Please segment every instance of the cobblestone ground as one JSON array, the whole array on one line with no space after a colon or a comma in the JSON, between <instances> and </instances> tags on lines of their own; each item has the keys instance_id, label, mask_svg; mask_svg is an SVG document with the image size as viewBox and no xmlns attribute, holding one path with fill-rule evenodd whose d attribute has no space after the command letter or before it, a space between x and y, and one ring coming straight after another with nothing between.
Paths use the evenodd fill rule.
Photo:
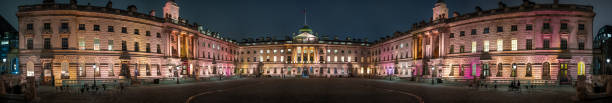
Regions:
<instances>
[{"instance_id":1,"label":"cobblestone ground","mask_svg":"<svg viewBox=\"0 0 612 103\"><path fill-rule=\"evenodd\" d=\"M112 90L97 94L89 93L83 94L51 92L45 92L40 94L40 102L43 103L185 103L189 99L189 103L279 103L283 102L296 103L303 103L307 102L316 103L397 103L417 103L421 100L427 103L540 103L563 103L576 102L571 98L576 92L570 88L549 88L526 90L519 92L510 92L502 88L498 89L476 89L464 87L424 84L426 83L415 83L399 81L355 79L341 79L248 79L194 83L173 85L130 87L123 92ZM605 103L609 100L587 101L588 102L600 102Z\"/></svg>"}]
</instances>

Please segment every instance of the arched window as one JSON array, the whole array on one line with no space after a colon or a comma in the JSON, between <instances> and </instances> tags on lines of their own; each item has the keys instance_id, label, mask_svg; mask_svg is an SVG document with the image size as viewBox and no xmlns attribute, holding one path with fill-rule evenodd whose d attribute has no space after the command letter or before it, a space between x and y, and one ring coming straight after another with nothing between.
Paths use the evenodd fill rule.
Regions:
<instances>
[{"instance_id":1,"label":"arched window","mask_svg":"<svg viewBox=\"0 0 612 103\"><path fill-rule=\"evenodd\" d=\"M531 77L532 75L532 64L530 63L528 63L526 67L526 72L525 77Z\"/></svg>"},{"instance_id":2,"label":"arched window","mask_svg":"<svg viewBox=\"0 0 612 103\"><path fill-rule=\"evenodd\" d=\"M578 65L578 72L577 70L578 75L584 75L585 73L585 66L584 62L579 62Z\"/></svg>"},{"instance_id":3,"label":"arched window","mask_svg":"<svg viewBox=\"0 0 612 103\"><path fill-rule=\"evenodd\" d=\"M550 63L549 62L545 62L543 65L542 72L542 79L548 80L549 78L550 80L550 74L549 76L550 72Z\"/></svg>"},{"instance_id":4,"label":"arched window","mask_svg":"<svg viewBox=\"0 0 612 103\"><path fill-rule=\"evenodd\" d=\"M515 63L513 63L511 69L511 77L516 77L517 75L517 64Z\"/></svg>"},{"instance_id":5,"label":"arched window","mask_svg":"<svg viewBox=\"0 0 612 103\"><path fill-rule=\"evenodd\" d=\"M498 77L502 77L503 75L502 76L503 70L503 65L504 64L500 63L496 66L498 66L497 70L498 68L496 76Z\"/></svg>"}]
</instances>

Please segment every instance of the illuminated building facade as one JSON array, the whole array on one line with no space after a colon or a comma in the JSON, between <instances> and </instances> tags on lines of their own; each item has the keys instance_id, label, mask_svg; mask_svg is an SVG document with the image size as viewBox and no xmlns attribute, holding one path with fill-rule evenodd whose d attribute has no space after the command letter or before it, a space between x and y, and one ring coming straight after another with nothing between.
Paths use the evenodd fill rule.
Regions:
<instances>
[{"instance_id":1,"label":"illuminated building facade","mask_svg":"<svg viewBox=\"0 0 612 103\"><path fill-rule=\"evenodd\" d=\"M336 38L322 37L321 39L314 35L312 29L307 24L303 28L299 29L299 35L292 38L287 38L284 40L276 40L272 38L263 38L255 40L247 40L240 44L240 51L238 68L240 69L239 73L249 75L253 74L258 75L275 76L284 77L288 76L293 77L297 76L308 77L342 77L355 76L368 71L364 71L367 67L367 61L365 61L369 44L360 39L347 38L343 40Z\"/></svg>"},{"instance_id":2,"label":"illuminated building facade","mask_svg":"<svg viewBox=\"0 0 612 103\"><path fill-rule=\"evenodd\" d=\"M591 69L592 53L592 26L594 14L592 7L572 4L559 4L557 0L552 4L538 4L525 0L520 6L510 7L500 1L498 8L486 10L476 7L476 12L464 14L454 13L450 19L444 1L439 0L433 9L435 16L428 22L424 21L413 24L413 28L406 32L397 32L392 37L384 39L371 46L375 63L379 61L377 68L383 70L395 69L411 71L412 76L428 78L464 79L497 80L501 82L505 80L532 80L532 83L557 83L561 84L570 83L581 76L591 78Z\"/></svg>"},{"instance_id":3,"label":"illuminated building facade","mask_svg":"<svg viewBox=\"0 0 612 103\"><path fill-rule=\"evenodd\" d=\"M212 70L227 71L233 67L233 53L237 45L228 39L220 38L218 33L200 29L197 23L190 24L178 16L178 6L173 0L169 0L164 7L164 18L155 17L155 10L145 14L136 12L136 6L131 5L126 10L114 9L110 0L105 7L100 7L88 5L77 5L76 0L71 0L69 4L57 4L52 0L44 0L42 4L20 6L18 11L20 38L19 42L21 65L23 77L34 77L43 84L51 84L60 85L77 81L108 80L129 78L136 79L144 79L178 77L199 77L214 73Z\"/></svg>"},{"instance_id":4,"label":"illuminated building facade","mask_svg":"<svg viewBox=\"0 0 612 103\"><path fill-rule=\"evenodd\" d=\"M451 18L444 1L437 1L433 9L434 16L427 22L415 23L409 31L395 33L391 36L377 41L372 44L365 40L350 38L343 39L318 36L307 24L298 30L298 35L280 40L273 38L247 39L239 43L220 37L219 33L207 31L195 23L190 24L179 16L179 6L172 0L167 1L163 9L163 18L155 17L155 10L147 14L138 13L135 6L129 6L126 10L114 9L110 1L105 8L87 5L77 5L75 0L71 0L71 4L57 4L52 0L45 0L42 4L19 6L19 31L20 65L23 77L35 77L43 83L59 85L76 81L99 79L111 80L129 78L151 79L156 78L228 76L241 75L245 76L316 77L328 77L389 76L456 79L511 80L531 80L535 82L570 83L581 75L590 79L592 58L592 38L591 31L594 14L592 6L565 4L559 4L557 0L552 4L537 4L526 0L521 6L509 7L500 2L499 8L484 10L477 7L474 13L461 14L454 12Z\"/></svg>"}]
</instances>

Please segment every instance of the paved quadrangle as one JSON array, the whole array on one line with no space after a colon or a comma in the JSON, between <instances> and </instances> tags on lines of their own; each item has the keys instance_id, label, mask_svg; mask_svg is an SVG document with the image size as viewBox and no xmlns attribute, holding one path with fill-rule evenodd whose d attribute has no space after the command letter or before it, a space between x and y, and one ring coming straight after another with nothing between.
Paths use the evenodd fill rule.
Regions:
<instances>
[{"instance_id":1,"label":"paved quadrangle","mask_svg":"<svg viewBox=\"0 0 612 103\"><path fill-rule=\"evenodd\" d=\"M247 79L207 82L172 85L151 86L131 87L122 93L118 92L107 92L99 94L85 94L55 93L47 93L41 94L41 102L46 103L158 103L263 103L373 103L463 103L545 103L558 103L575 102L571 99L575 92L570 88L566 88L534 89L529 91L515 92L510 92L503 89L476 89L463 87L435 85L397 81L358 79L339 78L335 79L309 78L311 79Z\"/></svg>"}]
</instances>

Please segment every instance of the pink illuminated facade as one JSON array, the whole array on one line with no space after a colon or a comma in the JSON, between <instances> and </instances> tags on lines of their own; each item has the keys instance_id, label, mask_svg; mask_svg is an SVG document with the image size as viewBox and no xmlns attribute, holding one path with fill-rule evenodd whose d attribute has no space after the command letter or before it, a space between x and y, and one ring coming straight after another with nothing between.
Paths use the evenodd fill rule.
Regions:
<instances>
[{"instance_id":1,"label":"pink illuminated facade","mask_svg":"<svg viewBox=\"0 0 612 103\"><path fill-rule=\"evenodd\" d=\"M592 56L592 25L594 14L591 6L586 6L567 4L559 4L557 0L552 4L538 4L528 1L519 6L509 7L500 2L499 7L491 10L483 10L477 7L475 13L460 14L456 12L449 19L446 4L442 1L438 1L433 9L434 18L428 22L422 22L414 24L412 29L406 32L397 32L392 37L384 39L371 46L372 58L377 63L371 68L376 68L380 71L387 71L391 69L397 69L395 75L431 78L440 78L452 80L475 79L492 81L519 80L528 80L535 83L545 82L550 83L570 83L580 77L590 78L590 72Z\"/></svg>"},{"instance_id":2,"label":"pink illuminated facade","mask_svg":"<svg viewBox=\"0 0 612 103\"><path fill-rule=\"evenodd\" d=\"M219 76L236 76L333 77L393 76L403 78L415 77L420 78L440 78L450 80L461 80L476 79L490 81L526 80L536 83L571 83L580 77L590 78L592 54L592 27L594 14L592 6L553 3L549 4L538 4L528 1L518 6L509 7L500 2L497 9L483 10L476 6L476 12L464 14L455 12L450 15L444 1L435 2L432 20L415 23L409 31L395 33L391 36L371 44L365 40L350 38L343 39L318 36L307 24L300 29L295 37L278 40L271 38L263 38L255 40L246 40L240 43L221 37L219 33L204 30L196 23L189 24L187 20L180 18L178 5L172 0L167 1L163 9L163 18L155 17L155 10L145 14L136 12L136 6L131 6L126 10L114 9L111 2L104 7L85 5L77 5L75 1L68 4L57 4L51 0L45 0L44 4L19 6L20 57L23 77L33 77L45 84L63 85L95 80L113 80L129 78L149 79L185 77L200 78Z\"/></svg>"}]
</instances>

